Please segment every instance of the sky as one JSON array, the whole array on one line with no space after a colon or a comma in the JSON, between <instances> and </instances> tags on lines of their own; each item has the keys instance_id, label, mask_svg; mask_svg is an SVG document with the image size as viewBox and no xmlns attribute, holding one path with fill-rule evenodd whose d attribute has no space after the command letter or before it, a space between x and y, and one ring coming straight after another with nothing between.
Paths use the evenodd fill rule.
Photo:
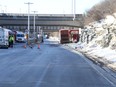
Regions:
<instances>
[{"instance_id":1,"label":"sky","mask_svg":"<svg viewBox=\"0 0 116 87\"><path fill-rule=\"evenodd\" d=\"M30 7L30 13L33 13L33 11L37 11L38 14L70 14L74 13L74 8L72 11L73 6L72 5L72 1L74 0L0 0L0 12L5 13L28 13L28 5L24 3L30 2L34 4L31 4ZM76 14L80 14L83 13L97 3L98 3L103 0L76 0L76 7L75 12Z\"/></svg>"}]
</instances>

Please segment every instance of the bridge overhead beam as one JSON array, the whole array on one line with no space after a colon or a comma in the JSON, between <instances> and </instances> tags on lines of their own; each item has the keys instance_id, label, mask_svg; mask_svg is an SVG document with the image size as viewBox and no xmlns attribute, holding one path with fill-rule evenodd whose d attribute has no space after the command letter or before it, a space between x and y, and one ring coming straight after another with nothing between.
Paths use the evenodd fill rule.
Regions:
<instances>
[{"instance_id":1,"label":"bridge overhead beam","mask_svg":"<svg viewBox=\"0 0 116 87\"><path fill-rule=\"evenodd\" d=\"M82 26L82 23L78 21L36 21L35 25L38 26L73 26L78 27ZM0 24L1 26L4 25L19 25L19 26L23 25L27 25L28 21L27 23L27 20L0 20ZM30 21L30 25L33 25L33 21Z\"/></svg>"}]
</instances>

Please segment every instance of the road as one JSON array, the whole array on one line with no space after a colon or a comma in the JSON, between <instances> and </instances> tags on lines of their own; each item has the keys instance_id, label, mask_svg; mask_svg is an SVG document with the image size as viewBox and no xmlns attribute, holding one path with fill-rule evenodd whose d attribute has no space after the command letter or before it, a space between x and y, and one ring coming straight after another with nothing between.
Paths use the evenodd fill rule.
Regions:
<instances>
[{"instance_id":1,"label":"road","mask_svg":"<svg viewBox=\"0 0 116 87\"><path fill-rule=\"evenodd\" d=\"M116 79L112 77L102 69L101 68L90 61L82 55L80 53L76 52L65 45L51 44L44 42L46 43L40 44L40 49L37 48L37 46L34 46L33 49L32 49L28 47L26 49L22 47L22 44L17 44L13 47L15 48L4 49L0 49L0 87L116 87L115 83Z\"/></svg>"}]
</instances>

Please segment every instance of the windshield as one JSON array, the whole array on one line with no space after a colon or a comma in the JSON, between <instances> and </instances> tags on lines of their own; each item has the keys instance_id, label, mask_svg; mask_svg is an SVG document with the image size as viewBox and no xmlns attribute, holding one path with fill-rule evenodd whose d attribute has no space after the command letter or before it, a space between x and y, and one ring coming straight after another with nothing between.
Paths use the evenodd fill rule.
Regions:
<instances>
[{"instance_id":1,"label":"windshield","mask_svg":"<svg viewBox=\"0 0 116 87\"><path fill-rule=\"evenodd\" d=\"M17 37L24 37L24 34L17 34Z\"/></svg>"}]
</instances>

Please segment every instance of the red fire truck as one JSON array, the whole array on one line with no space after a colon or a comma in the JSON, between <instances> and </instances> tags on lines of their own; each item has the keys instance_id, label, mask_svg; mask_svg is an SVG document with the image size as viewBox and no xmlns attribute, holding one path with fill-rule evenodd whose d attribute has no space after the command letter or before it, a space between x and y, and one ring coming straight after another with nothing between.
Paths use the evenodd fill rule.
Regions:
<instances>
[{"instance_id":1,"label":"red fire truck","mask_svg":"<svg viewBox=\"0 0 116 87\"><path fill-rule=\"evenodd\" d=\"M79 40L79 30L76 30L73 29L69 30L69 33L71 37L71 42L73 42L77 43Z\"/></svg>"},{"instance_id":2,"label":"red fire truck","mask_svg":"<svg viewBox=\"0 0 116 87\"><path fill-rule=\"evenodd\" d=\"M59 32L60 43L62 44L63 43L69 43L71 40L70 36L69 31L68 29L60 29Z\"/></svg>"},{"instance_id":3,"label":"red fire truck","mask_svg":"<svg viewBox=\"0 0 116 87\"><path fill-rule=\"evenodd\" d=\"M61 43L65 43L78 42L79 40L79 29L60 29L59 32L60 43L63 44Z\"/></svg>"}]
</instances>

